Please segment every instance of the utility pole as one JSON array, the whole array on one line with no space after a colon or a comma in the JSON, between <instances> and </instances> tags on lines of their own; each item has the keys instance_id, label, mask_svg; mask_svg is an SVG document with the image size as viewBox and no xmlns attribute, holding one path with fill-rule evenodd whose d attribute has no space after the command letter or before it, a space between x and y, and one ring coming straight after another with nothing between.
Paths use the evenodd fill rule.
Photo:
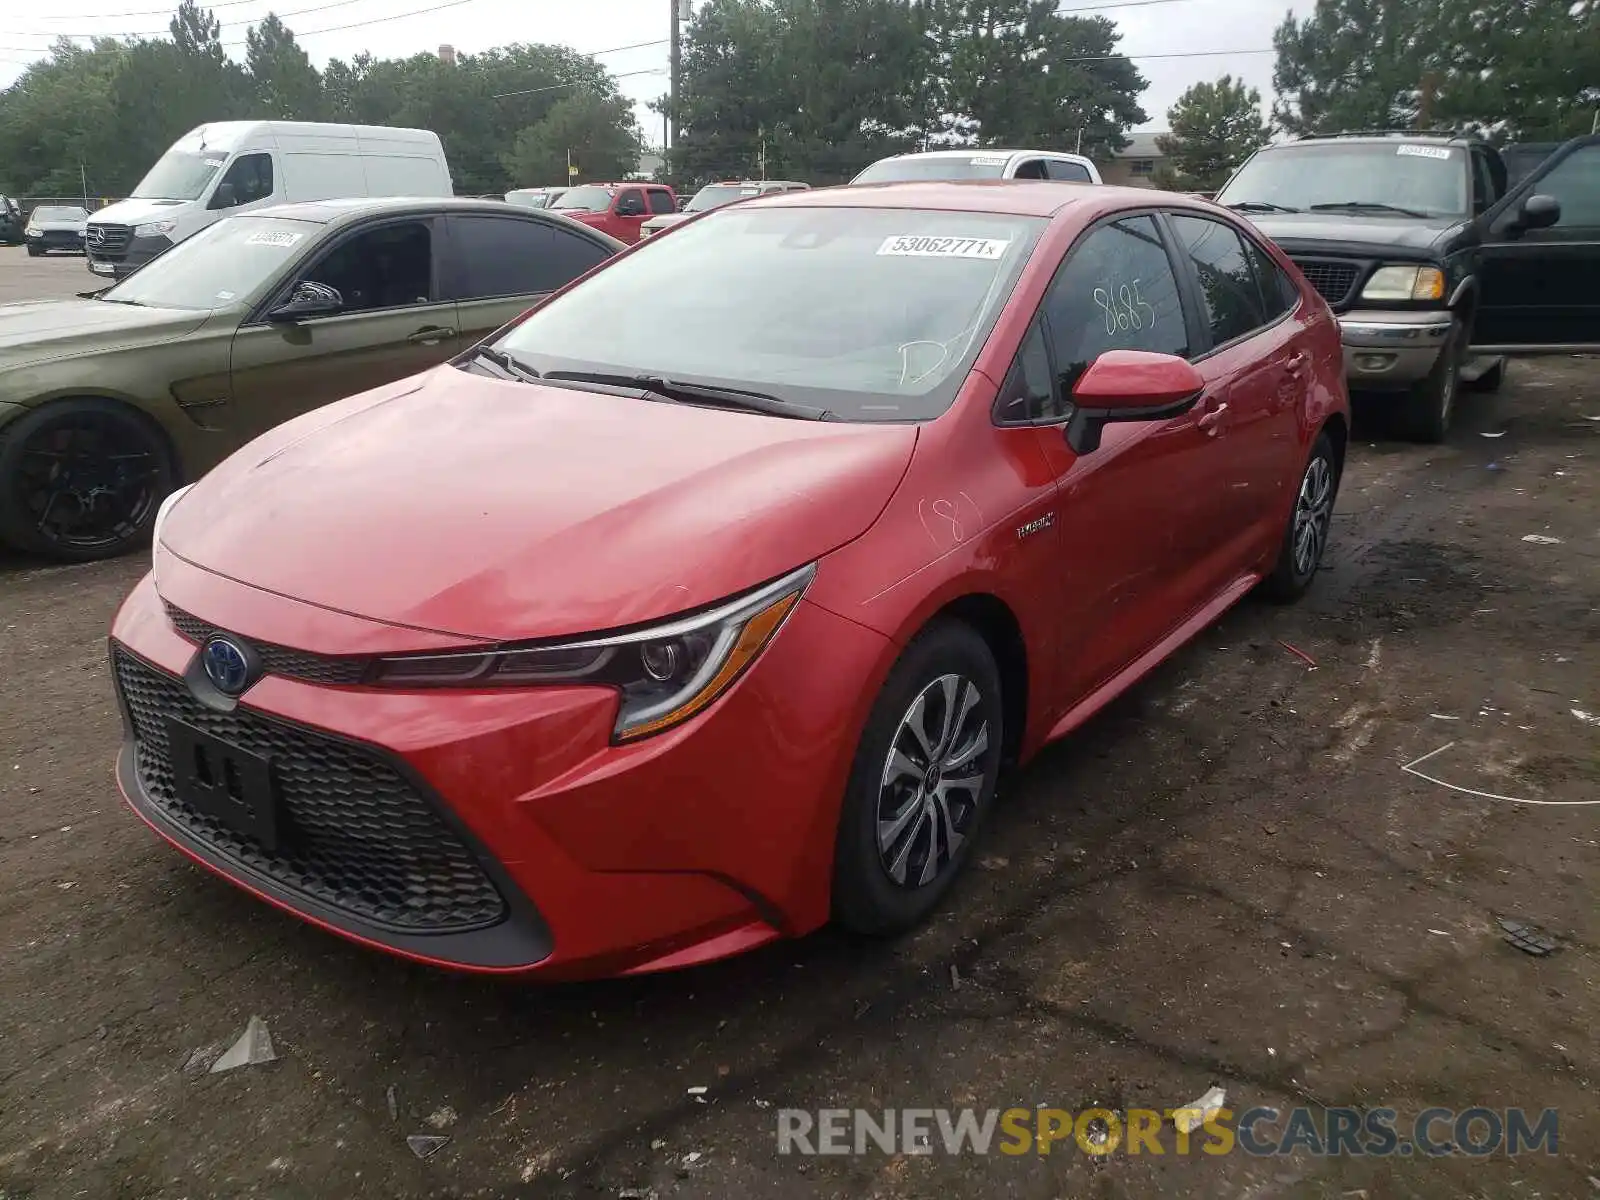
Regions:
<instances>
[{"instance_id":1,"label":"utility pole","mask_svg":"<svg viewBox=\"0 0 1600 1200\"><path fill-rule=\"evenodd\" d=\"M88 201L86 177L86 171L83 163L80 159L80 181L84 210L88 211L89 206Z\"/></svg>"},{"instance_id":2,"label":"utility pole","mask_svg":"<svg viewBox=\"0 0 1600 1200\"><path fill-rule=\"evenodd\" d=\"M671 7L670 40L670 69L668 118L664 123L664 135L663 158L669 180L675 179L671 153L676 144L681 54L681 38L682 24L692 17L692 0L668 0Z\"/></svg>"}]
</instances>

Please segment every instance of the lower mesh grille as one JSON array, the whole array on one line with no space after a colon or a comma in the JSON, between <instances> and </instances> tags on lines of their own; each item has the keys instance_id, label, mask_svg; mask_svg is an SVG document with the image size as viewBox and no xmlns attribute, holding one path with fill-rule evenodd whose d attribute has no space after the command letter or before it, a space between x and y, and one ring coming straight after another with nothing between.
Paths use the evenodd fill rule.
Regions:
<instances>
[{"instance_id":1,"label":"lower mesh grille","mask_svg":"<svg viewBox=\"0 0 1600 1200\"><path fill-rule=\"evenodd\" d=\"M388 930L412 933L460 932L495 924L507 914L504 899L474 854L414 787L382 758L359 747L269 719L241 707L224 714L201 705L181 681L148 666L117 646L113 648L114 673L134 731L137 778L149 800L163 815L222 858L247 866L286 888ZM177 795L167 736L167 718L175 718L237 748L270 759L283 833L273 849L184 803Z\"/></svg>"}]
</instances>

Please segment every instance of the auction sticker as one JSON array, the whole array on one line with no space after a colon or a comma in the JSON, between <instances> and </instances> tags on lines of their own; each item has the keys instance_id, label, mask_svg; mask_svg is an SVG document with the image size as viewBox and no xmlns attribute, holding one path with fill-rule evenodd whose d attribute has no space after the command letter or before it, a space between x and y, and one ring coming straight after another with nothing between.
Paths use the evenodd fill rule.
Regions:
<instances>
[{"instance_id":1,"label":"auction sticker","mask_svg":"<svg viewBox=\"0 0 1600 1200\"><path fill-rule=\"evenodd\" d=\"M302 238L303 234L283 231L261 231L250 234L245 240L246 245L262 245L282 247L290 247L297 243Z\"/></svg>"},{"instance_id":2,"label":"auction sticker","mask_svg":"<svg viewBox=\"0 0 1600 1200\"><path fill-rule=\"evenodd\" d=\"M1439 160L1447 160L1451 158L1451 151L1445 148L1432 146L1408 145L1400 145L1397 149L1397 154L1403 156L1421 157Z\"/></svg>"},{"instance_id":3,"label":"auction sticker","mask_svg":"<svg viewBox=\"0 0 1600 1200\"><path fill-rule=\"evenodd\" d=\"M1004 155L978 155L970 158L970 165L987 166L1005 166L1009 161L1009 157Z\"/></svg>"},{"instance_id":4,"label":"auction sticker","mask_svg":"<svg viewBox=\"0 0 1600 1200\"><path fill-rule=\"evenodd\" d=\"M1007 239L972 238L908 235L887 237L877 252L877 256L945 257L986 260L999 260L1011 242Z\"/></svg>"}]
</instances>

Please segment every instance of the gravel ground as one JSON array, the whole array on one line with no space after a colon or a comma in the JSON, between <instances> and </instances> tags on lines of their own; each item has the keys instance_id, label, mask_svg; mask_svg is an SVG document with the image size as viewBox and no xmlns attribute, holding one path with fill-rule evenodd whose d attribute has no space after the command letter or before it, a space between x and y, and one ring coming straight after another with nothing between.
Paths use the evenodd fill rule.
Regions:
<instances>
[{"instance_id":1,"label":"gravel ground","mask_svg":"<svg viewBox=\"0 0 1600 1200\"><path fill-rule=\"evenodd\" d=\"M1600 426L1594 361L1518 362L1502 395L1471 397L1450 445L1425 449L1390 440L1371 417L1351 454L1328 571L1297 608L1248 601L1008 788L974 872L931 926L896 943L867 944L829 933L689 974L547 989L457 978L390 961L304 927L189 866L122 810L110 774L119 728L103 658L112 608L145 568L139 559L69 569L0 556L0 1022L0 1197L647 1197L1439 1197L1582 1197L1600 1194L1600 805L1600 726L1573 713L1600 714ZM1260 1105L1559 1109L1560 1153L1474 1158L1174 1155L1087 1156L1065 1143L1049 1155L780 1157L774 1132L780 1107L1173 1108L1216 1084L1236 1111ZM35 261L1 250L0 301L83 289L81 259ZM279 1061L215 1076L203 1069L258 1013L270 1027ZM1535 922L1560 941L1550 957L1525 956L1501 940L1499 917ZM407 1149L406 1135L440 1133L450 1141L424 1162Z\"/></svg>"}]
</instances>

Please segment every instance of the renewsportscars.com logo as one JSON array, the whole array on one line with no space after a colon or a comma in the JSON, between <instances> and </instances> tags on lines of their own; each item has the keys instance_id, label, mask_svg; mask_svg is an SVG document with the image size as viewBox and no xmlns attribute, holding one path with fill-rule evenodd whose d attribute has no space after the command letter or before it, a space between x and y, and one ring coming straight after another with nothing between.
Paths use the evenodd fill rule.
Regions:
<instances>
[{"instance_id":1,"label":"renewsportscars.com logo","mask_svg":"<svg viewBox=\"0 0 1600 1200\"><path fill-rule=\"evenodd\" d=\"M1427 1108L1406 1121L1393 1109L1255 1107L1237 1115L1229 1109L1128 1109L1124 1113L1096 1107L1077 1112L1051 1108L969 1109L781 1109L776 1116L779 1154L826 1155L905 1154L1048 1155L1058 1148L1092 1155L1243 1154L1262 1157L1301 1154L1320 1157L1487 1155L1559 1152L1559 1113L1545 1108L1532 1117L1522 1108Z\"/></svg>"}]
</instances>

